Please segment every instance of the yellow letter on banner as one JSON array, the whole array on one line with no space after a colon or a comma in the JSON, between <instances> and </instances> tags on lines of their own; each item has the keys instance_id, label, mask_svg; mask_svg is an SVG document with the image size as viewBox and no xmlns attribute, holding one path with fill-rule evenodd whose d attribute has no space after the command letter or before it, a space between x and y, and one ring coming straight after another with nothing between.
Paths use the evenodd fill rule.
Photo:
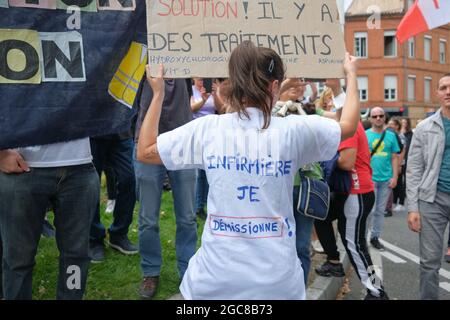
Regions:
<instances>
[{"instance_id":1,"label":"yellow letter on banner","mask_svg":"<svg viewBox=\"0 0 450 320\"><path fill-rule=\"evenodd\" d=\"M124 58L110 83L108 91L113 98L131 108L132 107L136 97L140 82L145 72L145 68L147 61L147 46L136 42L132 42L128 52Z\"/></svg>"},{"instance_id":2,"label":"yellow letter on banner","mask_svg":"<svg viewBox=\"0 0 450 320\"><path fill-rule=\"evenodd\" d=\"M14 30L10 29L0 29L0 83L20 83L37 84L41 83L40 61L41 49L39 35L37 31L21 29Z\"/></svg>"}]
</instances>

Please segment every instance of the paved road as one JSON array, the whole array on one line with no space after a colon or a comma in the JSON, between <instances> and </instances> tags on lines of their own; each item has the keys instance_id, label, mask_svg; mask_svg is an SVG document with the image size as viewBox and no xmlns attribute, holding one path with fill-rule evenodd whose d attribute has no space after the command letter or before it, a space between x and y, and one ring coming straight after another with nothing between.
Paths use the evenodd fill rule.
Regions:
<instances>
[{"instance_id":1,"label":"paved road","mask_svg":"<svg viewBox=\"0 0 450 320\"><path fill-rule=\"evenodd\" d=\"M398 300L419 300L419 236L409 230L406 222L407 216L407 212L400 212L391 217L385 219L384 229L382 236L386 250L381 253L382 259L384 284L391 299ZM443 259L440 275L440 299L445 300L450 300L450 263L446 263ZM364 298L365 293L355 273L351 272L349 279L351 291L343 298L347 300L358 300ZM448 229L445 236L445 251L448 238Z\"/></svg>"}]
</instances>

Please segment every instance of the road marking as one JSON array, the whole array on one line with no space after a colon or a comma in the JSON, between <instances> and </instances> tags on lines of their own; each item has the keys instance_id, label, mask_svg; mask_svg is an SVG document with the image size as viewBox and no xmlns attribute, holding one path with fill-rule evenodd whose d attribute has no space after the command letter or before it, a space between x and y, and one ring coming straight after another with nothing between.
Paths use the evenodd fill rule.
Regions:
<instances>
[{"instance_id":1,"label":"road marking","mask_svg":"<svg viewBox=\"0 0 450 320\"><path fill-rule=\"evenodd\" d=\"M399 257L395 255L385 251L386 252L380 252L381 255L386 258L390 260L395 263L406 263L406 260L404 260Z\"/></svg>"},{"instance_id":2,"label":"road marking","mask_svg":"<svg viewBox=\"0 0 450 320\"><path fill-rule=\"evenodd\" d=\"M439 286L443 289L449 292L450 292L450 283L446 282L440 282Z\"/></svg>"},{"instance_id":3,"label":"road marking","mask_svg":"<svg viewBox=\"0 0 450 320\"><path fill-rule=\"evenodd\" d=\"M420 258L417 256L405 250L387 242L381 239L380 238L380 242L387 248L410 260L416 263L416 264L420 264ZM440 275L445 278L450 280L450 272L445 270L442 267L439 272Z\"/></svg>"}]
</instances>

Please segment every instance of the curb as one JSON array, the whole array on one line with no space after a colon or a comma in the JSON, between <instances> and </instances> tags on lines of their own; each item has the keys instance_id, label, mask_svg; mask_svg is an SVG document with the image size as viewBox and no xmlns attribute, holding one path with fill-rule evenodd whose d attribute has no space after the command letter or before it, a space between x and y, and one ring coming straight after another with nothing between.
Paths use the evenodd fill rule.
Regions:
<instances>
[{"instance_id":1,"label":"curb","mask_svg":"<svg viewBox=\"0 0 450 320\"><path fill-rule=\"evenodd\" d=\"M313 282L307 289L306 296L306 300L335 300L344 282L345 277L327 277L317 276ZM346 252L340 240L336 239L339 252L340 252L340 261L343 265L345 272L347 273L350 267L350 261Z\"/></svg>"}]
</instances>

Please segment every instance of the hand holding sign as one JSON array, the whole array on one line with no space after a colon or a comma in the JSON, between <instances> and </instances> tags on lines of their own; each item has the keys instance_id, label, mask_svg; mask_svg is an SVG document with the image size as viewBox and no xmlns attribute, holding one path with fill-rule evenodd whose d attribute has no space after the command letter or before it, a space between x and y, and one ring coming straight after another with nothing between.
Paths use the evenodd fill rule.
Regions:
<instances>
[{"instance_id":1,"label":"hand holding sign","mask_svg":"<svg viewBox=\"0 0 450 320\"><path fill-rule=\"evenodd\" d=\"M346 52L344 63L344 68L346 75L352 74L356 74L358 67L357 68L358 58L356 57L349 54L351 53Z\"/></svg>"},{"instance_id":2,"label":"hand holding sign","mask_svg":"<svg viewBox=\"0 0 450 320\"><path fill-rule=\"evenodd\" d=\"M158 71L156 77L152 77L151 74L151 67L150 65L146 65L146 73L147 81L151 87L153 91L154 95L164 95L165 85L163 76L164 74L164 67L161 63L158 68Z\"/></svg>"}]
</instances>

